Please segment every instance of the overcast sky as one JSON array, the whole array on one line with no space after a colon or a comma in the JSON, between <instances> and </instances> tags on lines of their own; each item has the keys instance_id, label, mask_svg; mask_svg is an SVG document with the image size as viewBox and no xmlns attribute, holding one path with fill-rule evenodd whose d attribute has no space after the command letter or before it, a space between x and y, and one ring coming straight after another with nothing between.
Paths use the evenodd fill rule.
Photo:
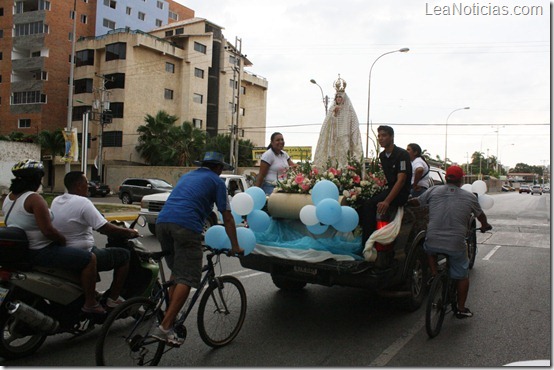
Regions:
<instances>
[{"instance_id":1,"label":"overcast sky","mask_svg":"<svg viewBox=\"0 0 554 370\"><path fill-rule=\"evenodd\" d=\"M228 0L177 0L196 12L196 16L205 18L224 28L224 35L233 44L236 36L242 39L242 51L253 64L248 71L267 78L269 85L267 97L267 144L272 131L282 131L287 146L312 146L313 153L325 114L320 88L309 81L314 78L331 100L334 95L333 83L339 75L348 83L346 91L356 109L365 148L370 66L383 54L406 47L411 50L407 53L395 52L382 57L374 65L371 76L370 121L375 128L380 124L390 124L395 130L395 143L404 148L411 142L417 142L433 156L445 156L445 125L448 117L448 135L447 156L454 162L463 163L476 151L499 157L503 164L511 166L521 162L533 165L550 164L550 130L550 2L537 0L464 2L406 0ZM540 15L513 15L521 12L534 12ZM488 15L496 11L511 13L507 15ZM469 106L469 110L452 111Z\"/></svg>"}]
</instances>

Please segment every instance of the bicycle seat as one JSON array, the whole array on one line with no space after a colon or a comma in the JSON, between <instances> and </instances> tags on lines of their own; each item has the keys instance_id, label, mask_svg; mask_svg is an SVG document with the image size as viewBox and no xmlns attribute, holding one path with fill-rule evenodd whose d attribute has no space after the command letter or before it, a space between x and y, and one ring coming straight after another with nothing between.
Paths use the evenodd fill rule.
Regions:
<instances>
[{"instance_id":1,"label":"bicycle seat","mask_svg":"<svg viewBox=\"0 0 554 370\"><path fill-rule=\"evenodd\" d=\"M136 250L136 253L142 258L150 258L154 260L155 261L160 261L162 257L164 257L167 253L163 251L159 251L155 252L146 251Z\"/></svg>"}]
</instances>

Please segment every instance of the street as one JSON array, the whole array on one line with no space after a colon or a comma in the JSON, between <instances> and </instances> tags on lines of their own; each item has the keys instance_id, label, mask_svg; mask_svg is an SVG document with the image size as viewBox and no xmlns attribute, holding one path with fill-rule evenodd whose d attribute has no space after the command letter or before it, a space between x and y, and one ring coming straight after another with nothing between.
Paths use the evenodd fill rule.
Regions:
<instances>
[{"instance_id":1,"label":"street","mask_svg":"<svg viewBox=\"0 0 554 370\"><path fill-rule=\"evenodd\" d=\"M290 293L281 291L274 286L268 274L242 268L237 258L222 257L222 272L238 277L247 289L248 303L246 321L237 338L228 346L215 350L205 345L198 335L194 314L187 322L188 336L184 345L165 354L159 366L219 367L236 366L244 367L287 366L333 367L354 366L478 367L499 366L516 361L551 359L551 288L550 193L540 196L511 192L492 194L496 204L485 212L494 228L490 233L478 234L478 253L474 269L470 272L471 286L467 304L476 315L471 319L459 320L450 315L446 317L441 333L435 339L429 339L425 330L425 303L417 312L405 313L393 300L380 297L360 289L309 285L300 292ZM48 338L36 354L25 359L3 362L3 366L93 366L96 330L80 338L73 338L66 334ZM142 241L149 250L160 250L157 241L144 227ZM109 284L110 274L103 273L98 289L102 290ZM105 238L97 234L97 246L105 245ZM96 198L100 203L110 198Z\"/></svg>"}]
</instances>

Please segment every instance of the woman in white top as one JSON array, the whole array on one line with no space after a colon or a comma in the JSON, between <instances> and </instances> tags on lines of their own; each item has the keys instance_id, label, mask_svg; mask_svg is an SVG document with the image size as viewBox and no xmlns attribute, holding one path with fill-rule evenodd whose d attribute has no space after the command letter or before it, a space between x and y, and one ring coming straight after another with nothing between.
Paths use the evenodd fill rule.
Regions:
<instances>
[{"instance_id":1,"label":"woman in white top","mask_svg":"<svg viewBox=\"0 0 554 370\"><path fill-rule=\"evenodd\" d=\"M296 166L287 153L283 150L285 141L282 134L278 132L274 132L271 136L271 141L267 148L268 150L262 155L260 165L260 170L256 180L256 186L262 188L267 196L271 194L279 181L285 180L287 176L287 171L290 166Z\"/></svg>"},{"instance_id":2,"label":"woman in white top","mask_svg":"<svg viewBox=\"0 0 554 370\"><path fill-rule=\"evenodd\" d=\"M411 186L412 184L411 195L412 197L416 197L420 195L427 190L429 185L428 178L429 170L429 166L422 156L422 152L421 148L418 144L414 143L409 143L406 149L410 156L412 167L412 173Z\"/></svg>"}]
</instances>

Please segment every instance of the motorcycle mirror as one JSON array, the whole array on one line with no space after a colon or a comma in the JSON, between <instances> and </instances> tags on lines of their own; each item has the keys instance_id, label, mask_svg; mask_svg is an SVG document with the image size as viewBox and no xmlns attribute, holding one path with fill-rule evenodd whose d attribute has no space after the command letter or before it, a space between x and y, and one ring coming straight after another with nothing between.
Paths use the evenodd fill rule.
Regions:
<instances>
[{"instance_id":1,"label":"motorcycle mirror","mask_svg":"<svg viewBox=\"0 0 554 370\"><path fill-rule=\"evenodd\" d=\"M139 215L133 222L130 227L130 228L134 228L136 224L137 225L141 227L145 227L146 225L146 221L144 217Z\"/></svg>"}]
</instances>

